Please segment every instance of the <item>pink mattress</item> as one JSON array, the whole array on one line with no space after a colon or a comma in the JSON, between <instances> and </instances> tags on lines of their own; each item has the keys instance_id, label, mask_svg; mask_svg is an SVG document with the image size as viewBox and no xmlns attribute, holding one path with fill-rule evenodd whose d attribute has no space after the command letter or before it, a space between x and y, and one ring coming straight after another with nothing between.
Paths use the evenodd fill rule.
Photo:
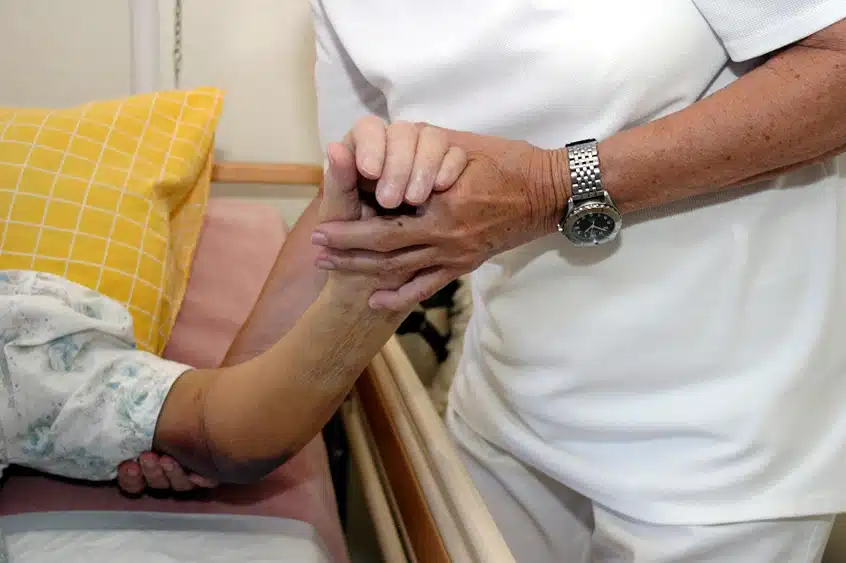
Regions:
<instances>
[{"instance_id":1,"label":"pink mattress","mask_svg":"<svg viewBox=\"0 0 846 563\"><path fill-rule=\"evenodd\" d=\"M124 497L115 485L80 483L27 472L12 472L0 492L0 515L47 511L100 510L235 514L272 516L296 519L312 524L325 542L337 563L349 563L347 550L337 511L336 500L329 470L327 453L322 438L318 436L294 458L262 482L251 486L223 486L211 491L203 491L187 499L146 497L135 499ZM265 206L231 201L211 200L183 306L164 356L199 367L211 367L219 365L240 328L252 309L285 238L286 228L277 212ZM239 292L232 292L231 287L239 287Z\"/></svg>"}]
</instances>

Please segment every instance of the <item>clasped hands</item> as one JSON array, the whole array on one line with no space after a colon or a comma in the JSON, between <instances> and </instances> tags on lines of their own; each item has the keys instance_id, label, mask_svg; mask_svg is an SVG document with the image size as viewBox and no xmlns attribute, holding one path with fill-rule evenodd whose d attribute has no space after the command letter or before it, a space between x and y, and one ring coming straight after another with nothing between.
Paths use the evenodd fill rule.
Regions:
<instances>
[{"instance_id":1,"label":"clasped hands","mask_svg":"<svg viewBox=\"0 0 846 563\"><path fill-rule=\"evenodd\" d=\"M423 124L396 122L389 125L373 116L360 119L342 141L327 146L328 166L324 180L318 216L320 223L312 234L312 242L322 247L315 265L330 272L329 281L349 299L368 299L372 308L403 312L430 296L456 278L471 271L495 255L554 231L565 203L568 183L561 176L563 155L559 151L538 149L529 143L448 130ZM118 484L125 492L139 493L148 487L181 491L217 486L214 482L196 475L186 475L173 459L147 452L137 461L127 461L119 467ZM405 207L411 213L397 213Z\"/></svg>"},{"instance_id":2,"label":"clasped hands","mask_svg":"<svg viewBox=\"0 0 846 563\"><path fill-rule=\"evenodd\" d=\"M316 260L317 266L326 270L361 274L379 282L370 299L371 308L404 311L430 296L456 278L471 271L495 255L555 231L567 198L568 182L562 176L561 151L542 150L527 143L448 130L424 124L398 122L387 126L375 116L358 121L340 145L329 149L339 155L345 152L353 158L361 188L359 196L362 213L357 221L325 221L315 229L311 242L323 247ZM404 204L413 208L412 213L389 213ZM367 203L374 194L376 206Z\"/></svg>"}]
</instances>

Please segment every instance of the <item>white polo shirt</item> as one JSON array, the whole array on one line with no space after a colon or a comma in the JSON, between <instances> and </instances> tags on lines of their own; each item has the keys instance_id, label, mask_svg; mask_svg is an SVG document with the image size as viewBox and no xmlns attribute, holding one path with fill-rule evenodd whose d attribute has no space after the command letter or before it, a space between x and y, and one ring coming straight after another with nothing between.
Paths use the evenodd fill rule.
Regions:
<instances>
[{"instance_id":1,"label":"white polo shirt","mask_svg":"<svg viewBox=\"0 0 846 563\"><path fill-rule=\"evenodd\" d=\"M656 523L700 524L846 511L846 163L842 157L739 192L673 205L627 217L619 243L592 249L574 248L562 235L552 235L499 256L482 266L473 276L475 307L451 400L456 411L481 435L572 488L617 511ZM758 64L755 58L794 42L846 17L846 0L830 0L314 0L318 42L317 81L323 142L339 140L359 116L374 112L392 120L418 120L460 130L519 139L550 148L588 137L603 139L616 132L685 108Z\"/></svg>"}]
</instances>

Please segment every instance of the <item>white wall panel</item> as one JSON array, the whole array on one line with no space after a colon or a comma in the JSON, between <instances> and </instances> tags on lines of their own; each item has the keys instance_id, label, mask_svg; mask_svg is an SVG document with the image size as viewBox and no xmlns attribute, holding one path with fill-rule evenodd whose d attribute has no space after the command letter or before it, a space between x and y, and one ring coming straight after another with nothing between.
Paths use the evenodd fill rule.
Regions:
<instances>
[{"instance_id":1,"label":"white wall panel","mask_svg":"<svg viewBox=\"0 0 846 563\"><path fill-rule=\"evenodd\" d=\"M54 106L73 105L99 98L108 98L126 95L130 88L129 3L118 0L0 0L0 105L43 105Z\"/></svg>"}]
</instances>

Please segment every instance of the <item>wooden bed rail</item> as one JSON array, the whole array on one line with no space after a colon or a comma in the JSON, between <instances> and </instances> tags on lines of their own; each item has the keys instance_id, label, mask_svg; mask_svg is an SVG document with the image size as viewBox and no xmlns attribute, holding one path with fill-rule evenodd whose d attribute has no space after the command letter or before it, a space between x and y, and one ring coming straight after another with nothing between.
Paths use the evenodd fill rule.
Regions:
<instances>
[{"instance_id":1,"label":"wooden bed rail","mask_svg":"<svg viewBox=\"0 0 846 563\"><path fill-rule=\"evenodd\" d=\"M223 183L239 183L285 185L318 185L322 182L323 170L321 166L313 164L270 163L258 162L233 162L222 161L213 163L212 174L212 181Z\"/></svg>"},{"instance_id":2,"label":"wooden bed rail","mask_svg":"<svg viewBox=\"0 0 846 563\"><path fill-rule=\"evenodd\" d=\"M384 463L388 484L396 497L398 511L408 533L411 549L420 563L514 563L514 559L463 464L419 377L396 337L392 337L371 363L356 385L356 396L373 436L376 448Z\"/></svg>"}]
</instances>

